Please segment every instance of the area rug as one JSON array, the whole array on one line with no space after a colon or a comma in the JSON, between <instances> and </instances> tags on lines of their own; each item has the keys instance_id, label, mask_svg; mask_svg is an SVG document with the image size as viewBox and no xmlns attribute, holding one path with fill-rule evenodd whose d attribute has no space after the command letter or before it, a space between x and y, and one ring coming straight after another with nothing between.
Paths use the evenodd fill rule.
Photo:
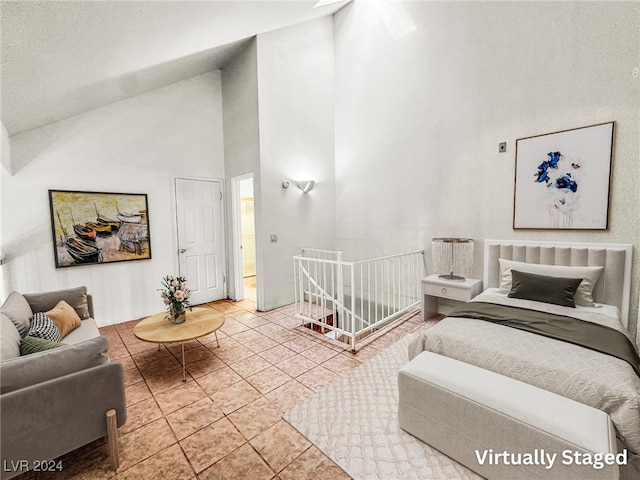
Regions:
<instances>
[{"instance_id":1,"label":"area rug","mask_svg":"<svg viewBox=\"0 0 640 480\"><path fill-rule=\"evenodd\" d=\"M406 336L342 378L303 402L282 417L344 470L354 479L379 480L429 479L474 480L483 478L465 467L400 429L397 422L398 394L397 375L399 369L409 361L407 347L415 333Z\"/></svg>"}]
</instances>

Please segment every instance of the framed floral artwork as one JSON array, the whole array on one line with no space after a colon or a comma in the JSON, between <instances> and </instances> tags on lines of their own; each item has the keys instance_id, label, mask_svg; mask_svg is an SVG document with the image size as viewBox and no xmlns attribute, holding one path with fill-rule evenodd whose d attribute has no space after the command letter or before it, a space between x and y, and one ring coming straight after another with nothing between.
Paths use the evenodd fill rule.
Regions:
<instances>
[{"instance_id":1,"label":"framed floral artwork","mask_svg":"<svg viewBox=\"0 0 640 480\"><path fill-rule=\"evenodd\" d=\"M113 193L57 190L49 190L50 207L55 263L56 268L83 265L146 259L151 259L151 251L147 199L146 194Z\"/></svg>"},{"instance_id":2,"label":"framed floral artwork","mask_svg":"<svg viewBox=\"0 0 640 480\"><path fill-rule=\"evenodd\" d=\"M614 122L600 124L518 139L516 145L513 229L607 230L608 226L613 150Z\"/></svg>"}]
</instances>

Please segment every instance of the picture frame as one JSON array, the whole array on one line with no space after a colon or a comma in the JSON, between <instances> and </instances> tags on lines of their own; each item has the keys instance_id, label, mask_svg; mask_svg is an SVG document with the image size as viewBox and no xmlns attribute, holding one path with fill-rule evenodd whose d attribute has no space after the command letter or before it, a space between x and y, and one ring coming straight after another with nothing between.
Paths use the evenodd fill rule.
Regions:
<instances>
[{"instance_id":1,"label":"picture frame","mask_svg":"<svg viewBox=\"0 0 640 480\"><path fill-rule=\"evenodd\" d=\"M614 121L518 139L516 145L514 196L513 229L596 230L607 230L609 225L609 210L613 157Z\"/></svg>"},{"instance_id":2,"label":"picture frame","mask_svg":"<svg viewBox=\"0 0 640 480\"><path fill-rule=\"evenodd\" d=\"M151 255L151 243L149 225L147 194L98 192L63 190L49 190L49 198L54 254L56 268L150 259Z\"/></svg>"}]
</instances>

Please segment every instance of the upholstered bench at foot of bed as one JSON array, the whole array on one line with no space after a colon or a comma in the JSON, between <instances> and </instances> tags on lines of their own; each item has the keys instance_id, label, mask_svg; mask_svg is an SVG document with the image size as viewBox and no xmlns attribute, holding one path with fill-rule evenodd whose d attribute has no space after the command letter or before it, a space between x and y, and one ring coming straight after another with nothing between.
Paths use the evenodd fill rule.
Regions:
<instances>
[{"instance_id":1,"label":"upholstered bench at foot of bed","mask_svg":"<svg viewBox=\"0 0 640 480\"><path fill-rule=\"evenodd\" d=\"M622 453L618 454L614 428L608 415L597 409L493 372L430 352L422 352L399 371L399 424L401 428L488 479L516 479L601 480L619 478L619 467L616 463L596 468L592 465L576 464L589 462L595 457L586 454L610 454L607 458L610 463L623 460ZM512 462L535 464L531 465L511 465Z\"/></svg>"}]
</instances>

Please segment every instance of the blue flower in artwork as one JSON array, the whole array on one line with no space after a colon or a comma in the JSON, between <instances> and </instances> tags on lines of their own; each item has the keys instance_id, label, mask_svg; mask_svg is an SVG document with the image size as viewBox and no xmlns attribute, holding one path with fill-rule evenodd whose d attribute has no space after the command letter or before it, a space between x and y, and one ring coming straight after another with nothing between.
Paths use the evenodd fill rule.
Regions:
<instances>
[{"instance_id":1,"label":"blue flower in artwork","mask_svg":"<svg viewBox=\"0 0 640 480\"><path fill-rule=\"evenodd\" d=\"M546 183L547 187L553 187L559 189L567 189L577 193L578 185L577 183L573 178L571 173L567 173L560 177L556 178L555 182L553 182L549 175L549 169L559 169L558 164L562 156L560 151L546 153L549 159L544 161L537 167L537 171L534 176L538 177L534 180L538 183Z\"/></svg>"},{"instance_id":2,"label":"blue flower in artwork","mask_svg":"<svg viewBox=\"0 0 640 480\"><path fill-rule=\"evenodd\" d=\"M538 184L543 182L550 183L550 178L547 171L551 168L554 169L558 169L558 163L562 155L559 151L546 153L549 159L544 161L537 167L537 171L535 175L537 176L536 181Z\"/></svg>"},{"instance_id":3,"label":"blue flower in artwork","mask_svg":"<svg viewBox=\"0 0 640 480\"><path fill-rule=\"evenodd\" d=\"M573 179L571 173L566 173L564 176L557 178L555 183L555 187L559 189L568 189L575 193L578 189L578 185Z\"/></svg>"},{"instance_id":4,"label":"blue flower in artwork","mask_svg":"<svg viewBox=\"0 0 640 480\"><path fill-rule=\"evenodd\" d=\"M562 155L560 152L556 151L557 152L550 152L546 154L551 158L548 162L550 168L558 168L557 166L560 159Z\"/></svg>"},{"instance_id":5,"label":"blue flower in artwork","mask_svg":"<svg viewBox=\"0 0 640 480\"><path fill-rule=\"evenodd\" d=\"M536 180L537 183L541 183L544 182L548 183L550 182L550 178L546 170L542 171L538 171L538 174L537 172L538 177Z\"/></svg>"}]
</instances>

